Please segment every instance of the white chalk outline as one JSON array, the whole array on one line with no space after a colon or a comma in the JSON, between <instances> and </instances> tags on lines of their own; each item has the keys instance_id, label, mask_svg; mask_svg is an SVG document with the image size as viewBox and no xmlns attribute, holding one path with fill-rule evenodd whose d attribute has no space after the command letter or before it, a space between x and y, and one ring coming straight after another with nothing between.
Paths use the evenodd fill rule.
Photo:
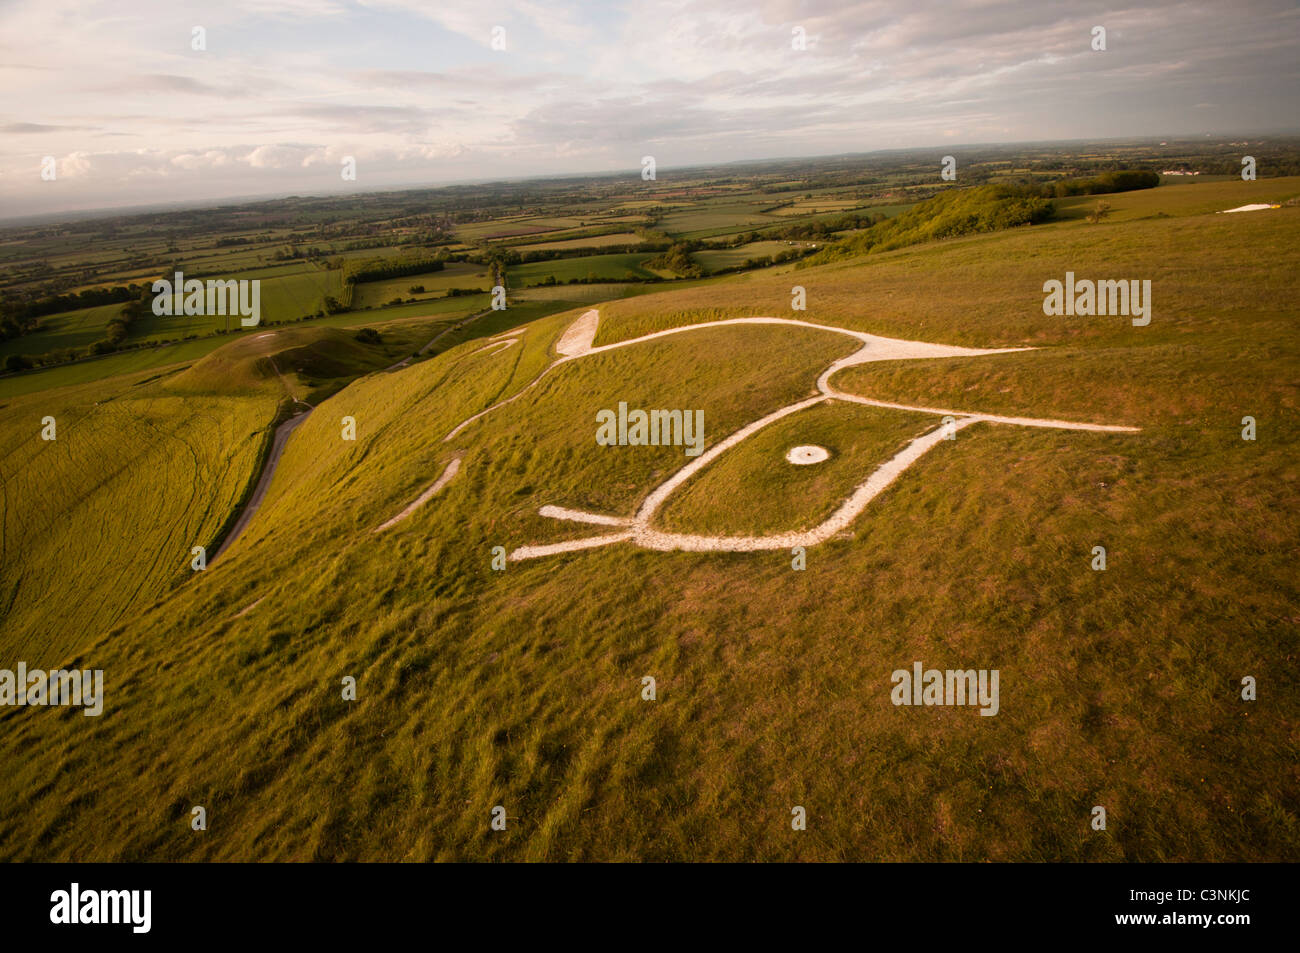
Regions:
<instances>
[{"instance_id":1,"label":"white chalk outline","mask_svg":"<svg viewBox=\"0 0 1300 953\"><path fill-rule=\"evenodd\" d=\"M843 530L904 471L945 438L974 423L984 423L1101 432L1139 433L1136 427L966 412L876 400L841 391L830 385L831 376L845 368L875 361L977 356L1033 350L1029 347L980 349L887 338L859 331L799 320L767 316L728 319L685 325L606 345L592 347L600 313L593 308L579 317L556 343L559 356L518 393L464 420L443 439L447 442L479 418L518 399L558 366L576 359L680 333L730 325L779 324L838 333L862 341L862 348L832 363L816 380L817 395L781 408L737 430L682 467L648 495L632 518L597 514L550 505L542 507L539 515L565 521L620 527L620 532L544 545L518 547L507 556L512 562L629 541L648 549L698 551L754 551L816 546ZM952 420L914 439L895 456L877 467L841 504L829 518L810 530L759 536L711 536L660 531L649 526L652 518L673 491L726 451L773 422L816 405L837 399L869 406L935 415Z\"/></svg>"}]
</instances>

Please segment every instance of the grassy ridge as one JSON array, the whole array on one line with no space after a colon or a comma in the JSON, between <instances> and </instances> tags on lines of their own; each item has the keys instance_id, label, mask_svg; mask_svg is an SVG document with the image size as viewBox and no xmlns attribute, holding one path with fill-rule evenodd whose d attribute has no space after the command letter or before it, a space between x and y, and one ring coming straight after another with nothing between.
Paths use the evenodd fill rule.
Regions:
<instances>
[{"instance_id":1,"label":"grassy ridge","mask_svg":"<svg viewBox=\"0 0 1300 953\"><path fill-rule=\"evenodd\" d=\"M946 238L994 231L1039 223L1047 220L1053 212L1052 203L1020 188L1009 186L981 186L976 188L945 191L901 214L858 232L820 252L809 260L809 264L819 264L858 256L867 253L878 253Z\"/></svg>"}]
</instances>

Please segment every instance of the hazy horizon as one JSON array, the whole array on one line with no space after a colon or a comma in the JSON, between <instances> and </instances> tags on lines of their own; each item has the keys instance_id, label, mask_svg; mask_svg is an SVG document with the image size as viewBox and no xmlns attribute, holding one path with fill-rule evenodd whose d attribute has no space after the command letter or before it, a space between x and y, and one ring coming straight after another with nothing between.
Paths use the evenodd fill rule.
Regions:
<instances>
[{"instance_id":1,"label":"hazy horizon","mask_svg":"<svg viewBox=\"0 0 1300 953\"><path fill-rule=\"evenodd\" d=\"M0 213L0 226L20 226L116 216L211 208L276 201L291 198L333 198L346 195L366 195L483 186L502 183L562 181L571 178L612 178L622 174L640 180L640 166L636 168L580 171L561 170L533 175L467 178L440 182L415 182L359 189L352 183L336 185L324 184L318 189L280 190L258 194L236 194L211 197L181 198L142 203L127 203L11 215ZM835 153L800 156L788 155L732 159L721 162L659 167L660 182L665 174L736 166L828 161L839 158L887 156L892 153L915 153L941 149L960 153L983 149L998 149L1031 146L1067 146L1085 143L1097 145L1146 142L1167 138L1172 142L1192 143L1196 137L1153 134L1145 137L1123 137L1080 140L1049 140L924 144L863 152ZM1265 137L1300 137L1298 130L1255 131L1237 130L1203 134L1206 139L1248 136L1254 141L1265 142Z\"/></svg>"}]
</instances>

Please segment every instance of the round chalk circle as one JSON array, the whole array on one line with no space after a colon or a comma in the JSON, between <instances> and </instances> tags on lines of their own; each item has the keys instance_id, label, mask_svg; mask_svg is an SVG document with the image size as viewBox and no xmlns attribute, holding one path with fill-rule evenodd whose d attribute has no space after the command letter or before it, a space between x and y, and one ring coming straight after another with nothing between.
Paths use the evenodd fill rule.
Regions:
<instances>
[{"instance_id":1,"label":"round chalk circle","mask_svg":"<svg viewBox=\"0 0 1300 953\"><path fill-rule=\"evenodd\" d=\"M798 465L808 465L823 462L829 458L829 452L823 447L811 445L802 445L791 448L787 453L785 458L788 462Z\"/></svg>"}]
</instances>

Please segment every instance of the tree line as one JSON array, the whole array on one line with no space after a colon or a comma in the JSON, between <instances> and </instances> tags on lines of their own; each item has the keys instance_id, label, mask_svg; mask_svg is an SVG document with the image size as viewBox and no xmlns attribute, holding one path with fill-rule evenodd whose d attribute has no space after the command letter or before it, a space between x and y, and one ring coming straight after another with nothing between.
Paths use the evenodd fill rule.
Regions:
<instances>
[{"instance_id":1,"label":"tree line","mask_svg":"<svg viewBox=\"0 0 1300 953\"><path fill-rule=\"evenodd\" d=\"M425 258L423 259L390 261L381 259L376 259L351 265L345 270L344 283L354 284L384 280L418 274L440 271L444 269L444 261L439 258Z\"/></svg>"}]
</instances>

